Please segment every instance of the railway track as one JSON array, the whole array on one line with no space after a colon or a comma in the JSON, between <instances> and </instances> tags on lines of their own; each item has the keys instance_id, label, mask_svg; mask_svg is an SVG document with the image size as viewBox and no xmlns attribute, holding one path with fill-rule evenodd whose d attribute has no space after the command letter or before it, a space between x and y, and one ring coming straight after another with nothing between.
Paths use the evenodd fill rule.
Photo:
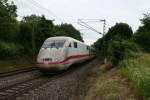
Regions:
<instances>
[{"instance_id":1,"label":"railway track","mask_svg":"<svg viewBox=\"0 0 150 100\"><path fill-rule=\"evenodd\" d=\"M2 89L0 89L0 100L13 100L14 98L14 100L18 97L16 96L19 96L26 93L27 92L31 90L33 90L43 85L56 79L60 78L70 72L72 71L70 69L69 71L62 73L54 75L54 74L50 76L46 75L41 75L32 79L19 83L15 84L11 86L6 87Z\"/></svg>"},{"instance_id":2,"label":"railway track","mask_svg":"<svg viewBox=\"0 0 150 100\"><path fill-rule=\"evenodd\" d=\"M0 73L0 78L6 77L14 75L21 73L29 72L30 71L37 70L37 68L35 67L31 67L33 68L26 68L18 70L11 71L7 72Z\"/></svg>"},{"instance_id":3,"label":"railway track","mask_svg":"<svg viewBox=\"0 0 150 100\"><path fill-rule=\"evenodd\" d=\"M36 78L26 81L25 81L21 83L16 84L12 86L6 87L0 90L0 100L12 100L16 98L16 97L25 93L30 90L32 90L38 87L38 86L42 86L40 85L47 83L49 79L47 78L36 77Z\"/></svg>"},{"instance_id":4,"label":"railway track","mask_svg":"<svg viewBox=\"0 0 150 100\"><path fill-rule=\"evenodd\" d=\"M54 74L46 75L42 73L38 70L36 69L28 71L23 71L21 74L21 71L11 74L7 75L7 74L4 75L3 73L4 78L3 76L0 80L0 100L23 100L16 97L20 97L18 96L23 95L29 92L29 91L36 90L36 89L41 87L45 84L53 81L61 79L62 77L68 74L74 72L72 71L76 71L83 66L89 63L87 62L88 63L84 63L81 65L82 64L72 66L72 67L65 71L58 73ZM10 76L11 75L13 76Z\"/></svg>"},{"instance_id":5,"label":"railway track","mask_svg":"<svg viewBox=\"0 0 150 100\"><path fill-rule=\"evenodd\" d=\"M26 93L31 90L33 90L40 87L41 86L47 83L60 78L65 75L74 71L75 70L76 70L82 65L75 65L76 67L77 68L73 67L71 68L66 71L60 73L48 75L43 74L39 71L37 69L27 70L15 72L10 73L6 74L8 73L1 74L1 77L4 79L0 79L0 100L11 100L15 99L19 96ZM16 82L16 79L14 79L18 77L20 77L20 78L17 79L20 80ZM83 64L82 64L83 66L85 65ZM23 77L24 75L24 78L21 78Z\"/></svg>"},{"instance_id":6,"label":"railway track","mask_svg":"<svg viewBox=\"0 0 150 100\"><path fill-rule=\"evenodd\" d=\"M13 93L17 92L14 90L10 90L12 89L16 89L12 87L16 87L17 85L22 84L31 80L38 78L40 75L41 77L41 73L35 68L26 69L28 68L25 69L19 70L9 72L1 73L0 74L0 100L7 100L7 99L3 97L10 97L8 96L12 93L9 92L15 92Z\"/></svg>"}]
</instances>

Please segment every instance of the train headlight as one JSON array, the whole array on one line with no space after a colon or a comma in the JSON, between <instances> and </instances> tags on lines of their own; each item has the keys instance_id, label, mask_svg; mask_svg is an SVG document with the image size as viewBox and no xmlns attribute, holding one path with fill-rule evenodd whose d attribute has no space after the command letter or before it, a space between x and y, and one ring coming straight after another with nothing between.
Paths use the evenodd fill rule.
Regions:
<instances>
[{"instance_id":1,"label":"train headlight","mask_svg":"<svg viewBox=\"0 0 150 100\"><path fill-rule=\"evenodd\" d=\"M44 58L43 61L52 61L52 59L50 58Z\"/></svg>"}]
</instances>

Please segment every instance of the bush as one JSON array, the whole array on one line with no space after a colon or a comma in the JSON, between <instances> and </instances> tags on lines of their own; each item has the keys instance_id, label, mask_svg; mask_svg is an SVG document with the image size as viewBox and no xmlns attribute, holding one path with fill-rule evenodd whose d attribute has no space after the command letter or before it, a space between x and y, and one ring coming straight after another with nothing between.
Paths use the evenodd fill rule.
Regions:
<instances>
[{"instance_id":1,"label":"bush","mask_svg":"<svg viewBox=\"0 0 150 100\"><path fill-rule=\"evenodd\" d=\"M149 52L150 52L150 30L144 30L146 31L136 33L134 37L135 37L135 41L138 45L139 43L139 46L143 48L144 51Z\"/></svg>"},{"instance_id":2,"label":"bush","mask_svg":"<svg viewBox=\"0 0 150 100\"><path fill-rule=\"evenodd\" d=\"M150 13L146 13L148 14L144 14L144 18L142 19L141 20L142 24L134 35L136 43L140 46L141 46L144 51L149 52L150 52Z\"/></svg>"},{"instance_id":3,"label":"bush","mask_svg":"<svg viewBox=\"0 0 150 100\"><path fill-rule=\"evenodd\" d=\"M143 56L141 56L137 58L131 59L133 58L123 60L119 65L121 68L121 70L124 76L128 77L128 78L131 82L133 84L131 84L137 92L138 94L142 99L143 100L148 100L150 97L150 55L146 54Z\"/></svg>"},{"instance_id":4,"label":"bush","mask_svg":"<svg viewBox=\"0 0 150 100\"><path fill-rule=\"evenodd\" d=\"M127 24L125 23L116 23L116 25L115 25L109 29L108 33L104 36L106 41L110 42L108 41L113 40L116 36L121 38L122 39L128 39L132 38L133 34L132 28Z\"/></svg>"},{"instance_id":5,"label":"bush","mask_svg":"<svg viewBox=\"0 0 150 100\"><path fill-rule=\"evenodd\" d=\"M15 43L10 43L0 42L0 59L11 58L13 58L19 56L23 53L24 48L20 45L14 44Z\"/></svg>"},{"instance_id":6,"label":"bush","mask_svg":"<svg viewBox=\"0 0 150 100\"><path fill-rule=\"evenodd\" d=\"M116 65L115 66L119 64L120 61L126 58L133 57L135 56L138 51L138 49L135 43L131 41L127 40L129 41L125 40L115 40L111 42L111 44L110 42L107 50L108 54L108 58L112 64L112 65Z\"/></svg>"}]
</instances>

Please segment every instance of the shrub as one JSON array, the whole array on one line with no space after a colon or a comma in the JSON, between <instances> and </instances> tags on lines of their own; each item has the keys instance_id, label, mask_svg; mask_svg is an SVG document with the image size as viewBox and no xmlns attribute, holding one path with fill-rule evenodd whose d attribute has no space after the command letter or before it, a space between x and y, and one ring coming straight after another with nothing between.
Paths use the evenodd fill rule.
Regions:
<instances>
[{"instance_id":1,"label":"shrub","mask_svg":"<svg viewBox=\"0 0 150 100\"><path fill-rule=\"evenodd\" d=\"M150 52L150 13L146 13L145 15L144 13L144 18L140 20L142 21L141 22L142 24L134 35L136 43L140 46L141 46L144 51L149 52Z\"/></svg>"},{"instance_id":2,"label":"shrub","mask_svg":"<svg viewBox=\"0 0 150 100\"><path fill-rule=\"evenodd\" d=\"M10 43L0 42L0 59L11 58L13 58L19 56L23 53L24 48L20 45L14 44L15 43Z\"/></svg>"},{"instance_id":3,"label":"shrub","mask_svg":"<svg viewBox=\"0 0 150 100\"><path fill-rule=\"evenodd\" d=\"M121 38L122 39L128 39L132 38L133 34L132 28L127 24L125 23L116 23L116 25L115 25L109 29L108 33L104 36L106 41L110 42L108 41L113 40L116 36Z\"/></svg>"},{"instance_id":4,"label":"shrub","mask_svg":"<svg viewBox=\"0 0 150 100\"><path fill-rule=\"evenodd\" d=\"M110 43L109 44L107 52L108 52L108 58L112 64L112 65L116 65L114 66L118 65L119 62L124 59L130 57L134 57L138 51L138 49L135 43L131 41L127 40L129 41L125 40L115 40Z\"/></svg>"},{"instance_id":5,"label":"shrub","mask_svg":"<svg viewBox=\"0 0 150 100\"><path fill-rule=\"evenodd\" d=\"M134 37L135 37L135 41L138 45L139 43L139 46L143 48L144 51L149 52L150 52L150 30L143 30L145 31L136 33Z\"/></svg>"}]
</instances>

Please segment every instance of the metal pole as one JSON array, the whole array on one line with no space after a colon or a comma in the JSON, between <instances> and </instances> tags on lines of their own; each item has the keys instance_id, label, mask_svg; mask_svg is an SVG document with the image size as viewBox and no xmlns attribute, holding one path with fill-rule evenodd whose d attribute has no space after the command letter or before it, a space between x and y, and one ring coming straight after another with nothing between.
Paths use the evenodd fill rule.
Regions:
<instances>
[{"instance_id":1,"label":"metal pole","mask_svg":"<svg viewBox=\"0 0 150 100\"><path fill-rule=\"evenodd\" d=\"M104 18L104 24L103 29L103 33L105 36L106 26L106 20Z\"/></svg>"},{"instance_id":2,"label":"metal pole","mask_svg":"<svg viewBox=\"0 0 150 100\"><path fill-rule=\"evenodd\" d=\"M100 22L104 22L103 25L103 37L105 35L106 27L106 20L104 19L102 20L100 20Z\"/></svg>"}]
</instances>

